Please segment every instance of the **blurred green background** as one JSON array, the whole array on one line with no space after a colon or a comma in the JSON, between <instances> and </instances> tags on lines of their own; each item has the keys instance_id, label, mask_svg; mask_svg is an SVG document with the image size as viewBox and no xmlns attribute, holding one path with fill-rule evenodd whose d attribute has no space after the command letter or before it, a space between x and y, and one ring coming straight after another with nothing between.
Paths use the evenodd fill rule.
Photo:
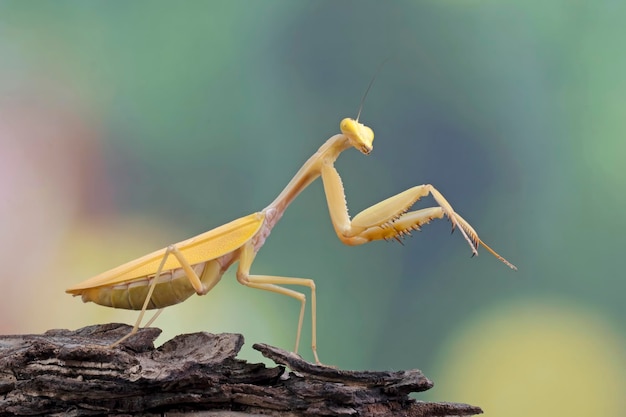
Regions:
<instances>
[{"instance_id":1,"label":"blurred green background","mask_svg":"<svg viewBox=\"0 0 626 417\"><path fill-rule=\"evenodd\" d=\"M137 314L84 303L63 293L65 288L121 263L267 206L300 166L337 128L342 117L355 117L361 97L379 65L388 58L365 102L361 120L376 131L375 150L368 158L348 150L338 161L352 215L384 198L417 184L433 183L495 250L520 267L515 273L485 252L473 260L463 239L440 220L405 241L346 247L337 240L329 220L321 183L315 183L295 201L260 252L251 272L316 279L318 294L318 345L321 361L348 369L421 369L438 385L421 398L467 402L484 407L487 416L626 415L626 280L624 274L626 187L626 53L626 2L551 1L300 2L286 1L0 2L0 295L1 333L25 333L114 321L133 323ZM166 310L155 324L164 330L161 342L183 331L242 332L248 341L242 357L259 362L262 357L248 346L257 341L292 349L298 311L295 300L239 286L231 270L212 292ZM300 354L312 360L308 315ZM419 207L435 204L429 197Z\"/></svg>"}]
</instances>

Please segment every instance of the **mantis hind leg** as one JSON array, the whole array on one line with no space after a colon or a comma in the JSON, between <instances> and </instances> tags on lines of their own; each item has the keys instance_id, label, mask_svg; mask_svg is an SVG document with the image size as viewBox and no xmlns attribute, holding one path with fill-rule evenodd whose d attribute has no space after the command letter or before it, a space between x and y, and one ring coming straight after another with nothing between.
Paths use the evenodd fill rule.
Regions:
<instances>
[{"instance_id":1,"label":"mantis hind leg","mask_svg":"<svg viewBox=\"0 0 626 417\"><path fill-rule=\"evenodd\" d=\"M190 264L176 246L170 244L167 248L153 278L138 317L131 331L126 335L109 346L111 349L135 334L141 326L141 323L150 303L153 294L160 277L163 272L163 268L170 254L173 254L179 262L196 293L201 294L205 294L218 282L221 275L215 275L210 282L203 284L202 282ZM160 308L146 324L144 327L150 326L158 317L164 308Z\"/></svg>"},{"instance_id":2,"label":"mantis hind leg","mask_svg":"<svg viewBox=\"0 0 626 417\"><path fill-rule=\"evenodd\" d=\"M315 284L312 279L287 277L260 275L250 275L249 270L255 256L254 248L250 243L241 248L239 266L237 273L237 279L240 283L249 287L277 293L297 299L301 304L296 335L296 339L294 353L298 351L306 304L306 298L305 294L286 288L279 285L290 285L305 286L310 288L311 292L312 336L312 350L316 364L321 364L317 353L316 332L316 297Z\"/></svg>"},{"instance_id":3,"label":"mantis hind leg","mask_svg":"<svg viewBox=\"0 0 626 417\"><path fill-rule=\"evenodd\" d=\"M153 279L141 310L132 330L127 334L115 342L110 345L109 344L109 348L113 348L137 333L142 321L148 306L157 283L161 275L163 268L168 257L172 251L173 246L169 246L166 250L162 260L157 270ZM159 309L152 318L148 321L147 326L153 323L160 314L163 309Z\"/></svg>"}]
</instances>

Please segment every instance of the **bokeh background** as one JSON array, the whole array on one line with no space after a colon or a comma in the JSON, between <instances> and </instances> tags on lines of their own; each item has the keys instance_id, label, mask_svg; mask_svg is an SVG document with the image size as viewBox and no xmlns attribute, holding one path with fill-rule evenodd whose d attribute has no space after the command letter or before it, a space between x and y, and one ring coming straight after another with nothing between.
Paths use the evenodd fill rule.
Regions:
<instances>
[{"instance_id":1,"label":"bokeh background","mask_svg":"<svg viewBox=\"0 0 626 417\"><path fill-rule=\"evenodd\" d=\"M351 214L418 183L433 183L491 246L520 268L515 273L484 251L475 259L459 234L450 235L449 222L435 222L401 244L378 242L361 247L344 247L332 232L321 184L316 182L294 202L256 259L253 273L315 278L318 290L319 353L324 362L348 369L421 369L438 385L420 398L467 402L484 407L487 416L626 416L626 280L623 273L626 244L626 104L626 3L617 1L450 1L398 2L336 1L26 2L4 0L0 4L0 327L2 334L35 332L115 321L133 323L137 314L84 303L64 293L64 289L111 267L265 207L323 141L337 132L340 118L355 116L363 93L379 65L388 58L365 102L361 120L376 130L375 150L368 158L349 150L336 163L344 179ZM244 359L263 360L249 345L262 341L292 349L299 305L292 299L239 286L232 270L212 292L166 310L155 324L165 330L160 342L185 331L241 332L247 337ZM312 360L308 315L300 353Z\"/></svg>"}]
</instances>

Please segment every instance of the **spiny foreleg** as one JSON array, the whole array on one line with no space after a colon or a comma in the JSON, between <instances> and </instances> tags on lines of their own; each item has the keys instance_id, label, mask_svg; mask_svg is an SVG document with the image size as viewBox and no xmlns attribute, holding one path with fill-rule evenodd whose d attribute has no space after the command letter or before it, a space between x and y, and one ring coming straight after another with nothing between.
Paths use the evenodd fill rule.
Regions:
<instances>
[{"instance_id":1,"label":"spiny foreleg","mask_svg":"<svg viewBox=\"0 0 626 417\"><path fill-rule=\"evenodd\" d=\"M452 207L439 191L429 184L418 185L375 204L359 213L351 221L348 214L344 189L340 176L332 164L324 164L321 169L321 173L332 223L340 240L348 245L360 245L374 240L387 239L396 239L414 230L436 218L448 217L452 224L452 229L458 228L470 247L473 255L477 255L477 249L481 244L491 253L511 268L517 269L480 240L476 232L469 223L456 213ZM439 206L415 211L407 212L418 200L428 194L432 195Z\"/></svg>"}]
</instances>

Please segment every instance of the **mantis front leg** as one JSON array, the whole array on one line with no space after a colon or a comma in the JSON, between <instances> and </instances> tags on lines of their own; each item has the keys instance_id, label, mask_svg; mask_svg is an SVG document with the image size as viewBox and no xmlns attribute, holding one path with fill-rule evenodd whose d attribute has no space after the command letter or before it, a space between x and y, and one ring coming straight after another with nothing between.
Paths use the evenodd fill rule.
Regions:
<instances>
[{"instance_id":1,"label":"mantis front leg","mask_svg":"<svg viewBox=\"0 0 626 417\"><path fill-rule=\"evenodd\" d=\"M415 230L419 230L420 226L427 223L436 218L447 217L451 220L453 231L457 226L470 246L473 255L477 255L477 248L481 245L500 260L513 269L517 268L495 252L481 240L471 225L455 212L443 195L430 184L418 185L378 203L362 211L351 220L348 213L344 188L340 177L337 171L331 163L322 164L321 173L332 223L340 240L349 245L360 245L374 240L387 239L396 239ZM421 198L428 195L432 195L440 207L433 207L406 213L408 209Z\"/></svg>"}]
</instances>

